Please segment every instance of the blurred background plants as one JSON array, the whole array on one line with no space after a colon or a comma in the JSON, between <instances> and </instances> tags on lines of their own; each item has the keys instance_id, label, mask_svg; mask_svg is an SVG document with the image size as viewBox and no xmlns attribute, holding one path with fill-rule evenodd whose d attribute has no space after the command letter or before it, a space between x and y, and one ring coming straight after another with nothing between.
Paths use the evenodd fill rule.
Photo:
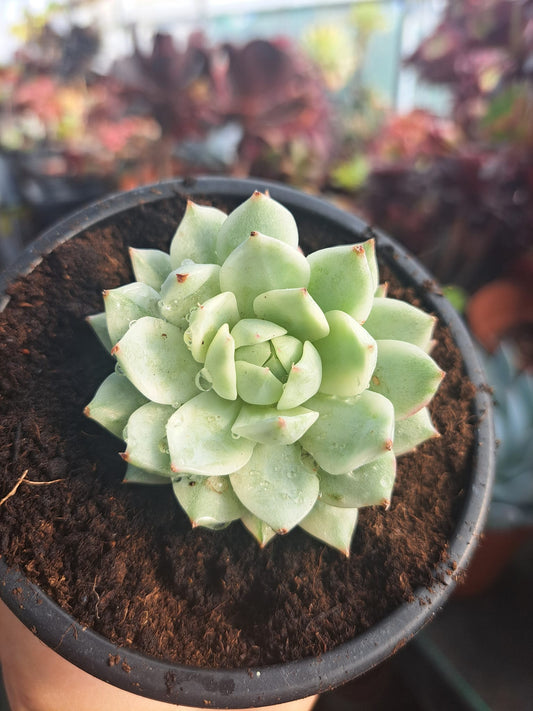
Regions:
<instances>
[{"instance_id":1,"label":"blurred background plants","mask_svg":"<svg viewBox=\"0 0 533 711\"><path fill-rule=\"evenodd\" d=\"M472 291L513 269L517 259L531 253L533 212L533 137L530 113L533 97L533 4L527 0L492 0L484 2L450 0L438 26L406 60L425 81L446 88L450 98L450 111L444 122L428 112L390 118L373 147L374 168L365 186L363 204L371 218L397 235L420 256L444 283L452 281Z\"/></svg>"},{"instance_id":2,"label":"blurred background plants","mask_svg":"<svg viewBox=\"0 0 533 711\"><path fill-rule=\"evenodd\" d=\"M123 189L178 174L216 173L258 176L286 181L315 192L347 182L362 163L361 149L393 100L402 0L388 0L384 3L321 3L311 0L308 7L283 9L283 3L272 9L261 0L248 0L228 10L216 10L220 2L186 3L175 10L155 1L150 15L140 3L132 3L130 16L119 2L103 3L99 0L41 1L42 11L9 12L18 4L7 0L7 17L18 17L8 30L15 49L0 66L0 175L4 175L0 189L2 214L12 216L15 203L28 213L28 227L23 220L11 227L23 232L10 254L3 250L3 262L10 261L23 242L66 211L112 189ZM368 52L374 42L373 57L379 57L379 69ZM374 44L379 37L385 40L382 47ZM190 17L189 6L198 8Z\"/></svg>"}]
</instances>

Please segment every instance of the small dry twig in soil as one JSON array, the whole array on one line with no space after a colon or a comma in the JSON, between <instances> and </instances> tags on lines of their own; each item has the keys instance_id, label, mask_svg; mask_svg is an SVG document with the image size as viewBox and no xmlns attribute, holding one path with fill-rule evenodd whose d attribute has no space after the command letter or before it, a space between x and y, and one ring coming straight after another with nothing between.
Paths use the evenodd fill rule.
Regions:
<instances>
[{"instance_id":1,"label":"small dry twig in soil","mask_svg":"<svg viewBox=\"0 0 533 711\"><path fill-rule=\"evenodd\" d=\"M62 478L49 481L41 481L27 480L26 477L28 473L28 469L27 468L19 478L13 487L7 495L0 500L0 506L4 505L5 502L10 498L15 495L20 485L23 483L34 486L45 486L64 481L64 479Z\"/></svg>"}]
</instances>

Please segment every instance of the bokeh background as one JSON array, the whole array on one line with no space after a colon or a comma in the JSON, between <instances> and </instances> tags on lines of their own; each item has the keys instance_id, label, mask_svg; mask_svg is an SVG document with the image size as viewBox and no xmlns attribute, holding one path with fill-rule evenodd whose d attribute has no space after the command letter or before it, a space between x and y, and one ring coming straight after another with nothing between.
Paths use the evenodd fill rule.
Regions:
<instances>
[{"instance_id":1,"label":"bokeh background","mask_svg":"<svg viewBox=\"0 0 533 711\"><path fill-rule=\"evenodd\" d=\"M533 198L533 0L149 0L0 0L0 268L10 265L37 234L64 215L108 193L176 176L212 175L255 176L279 180L339 204L400 239L433 272L475 336L487 368L487 385L493 389L499 445L497 479L486 533L465 584L442 614L383 670L320 701L317 711L353 709L494 709L504 711L533 709Z\"/></svg>"}]
</instances>

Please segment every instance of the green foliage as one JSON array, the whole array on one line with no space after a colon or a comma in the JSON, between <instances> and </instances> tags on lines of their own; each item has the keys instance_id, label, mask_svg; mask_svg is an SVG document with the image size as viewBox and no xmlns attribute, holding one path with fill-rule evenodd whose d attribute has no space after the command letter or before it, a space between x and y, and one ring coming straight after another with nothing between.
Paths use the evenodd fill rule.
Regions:
<instances>
[{"instance_id":1,"label":"green foliage","mask_svg":"<svg viewBox=\"0 0 533 711\"><path fill-rule=\"evenodd\" d=\"M193 524L218 529L239 518L261 544L298 526L348 555L359 506L389 505L396 471L395 432L398 428L401 454L436 434L426 408L444 373L428 355L435 319L417 308L382 296L373 241L319 250L306 258L298 248L298 231L292 214L269 196L256 192L227 217L218 210L189 204L171 244L169 258L157 250L131 251L137 282L105 292L105 312L89 319L99 338L117 360L117 370L103 382L85 413L126 442L127 482L153 484L167 480Z\"/></svg>"}]
</instances>

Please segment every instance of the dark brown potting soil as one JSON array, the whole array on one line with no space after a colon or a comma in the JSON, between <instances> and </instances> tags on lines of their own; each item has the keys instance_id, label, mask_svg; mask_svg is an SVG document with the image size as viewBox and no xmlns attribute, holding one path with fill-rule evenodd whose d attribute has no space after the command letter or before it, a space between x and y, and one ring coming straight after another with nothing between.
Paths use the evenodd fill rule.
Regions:
<instances>
[{"instance_id":1,"label":"dark brown potting soil","mask_svg":"<svg viewBox=\"0 0 533 711\"><path fill-rule=\"evenodd\" d=\"M184 206L181 198L138 207L133 214L89 231L57 248L31 274L10 288L10 301L0 319L0 500L9 493L25 471L29 481L54 482L41 487L25 482L0 507L0 550L6 561L21 568L54 599L81 622L117 642L166 659L203 666L229 667L276 663L322 653L365 630L404 601L410 600L417 586L437 586L436 565L446 559L446 544L459 513L463 489L468 481L473 449L472 398L475 390L461 372L461 358L447 330L439 325L434 356L447 375L433 404L433 418L442 436L401 459L391 509L370 508L362 510L349 559L298 530L277 538L262 550L239 522L220 532L191 528L168 486L122 485L125 464L118 455L123 444L83 416L83 409L113 365L83 318L102 309L101 291L131 281L127 246L167 248ZM341 234L324 234L319 223L308 224L299 216L302 247L307 251L350 238Z\"/></svg>"}]
</instances>

